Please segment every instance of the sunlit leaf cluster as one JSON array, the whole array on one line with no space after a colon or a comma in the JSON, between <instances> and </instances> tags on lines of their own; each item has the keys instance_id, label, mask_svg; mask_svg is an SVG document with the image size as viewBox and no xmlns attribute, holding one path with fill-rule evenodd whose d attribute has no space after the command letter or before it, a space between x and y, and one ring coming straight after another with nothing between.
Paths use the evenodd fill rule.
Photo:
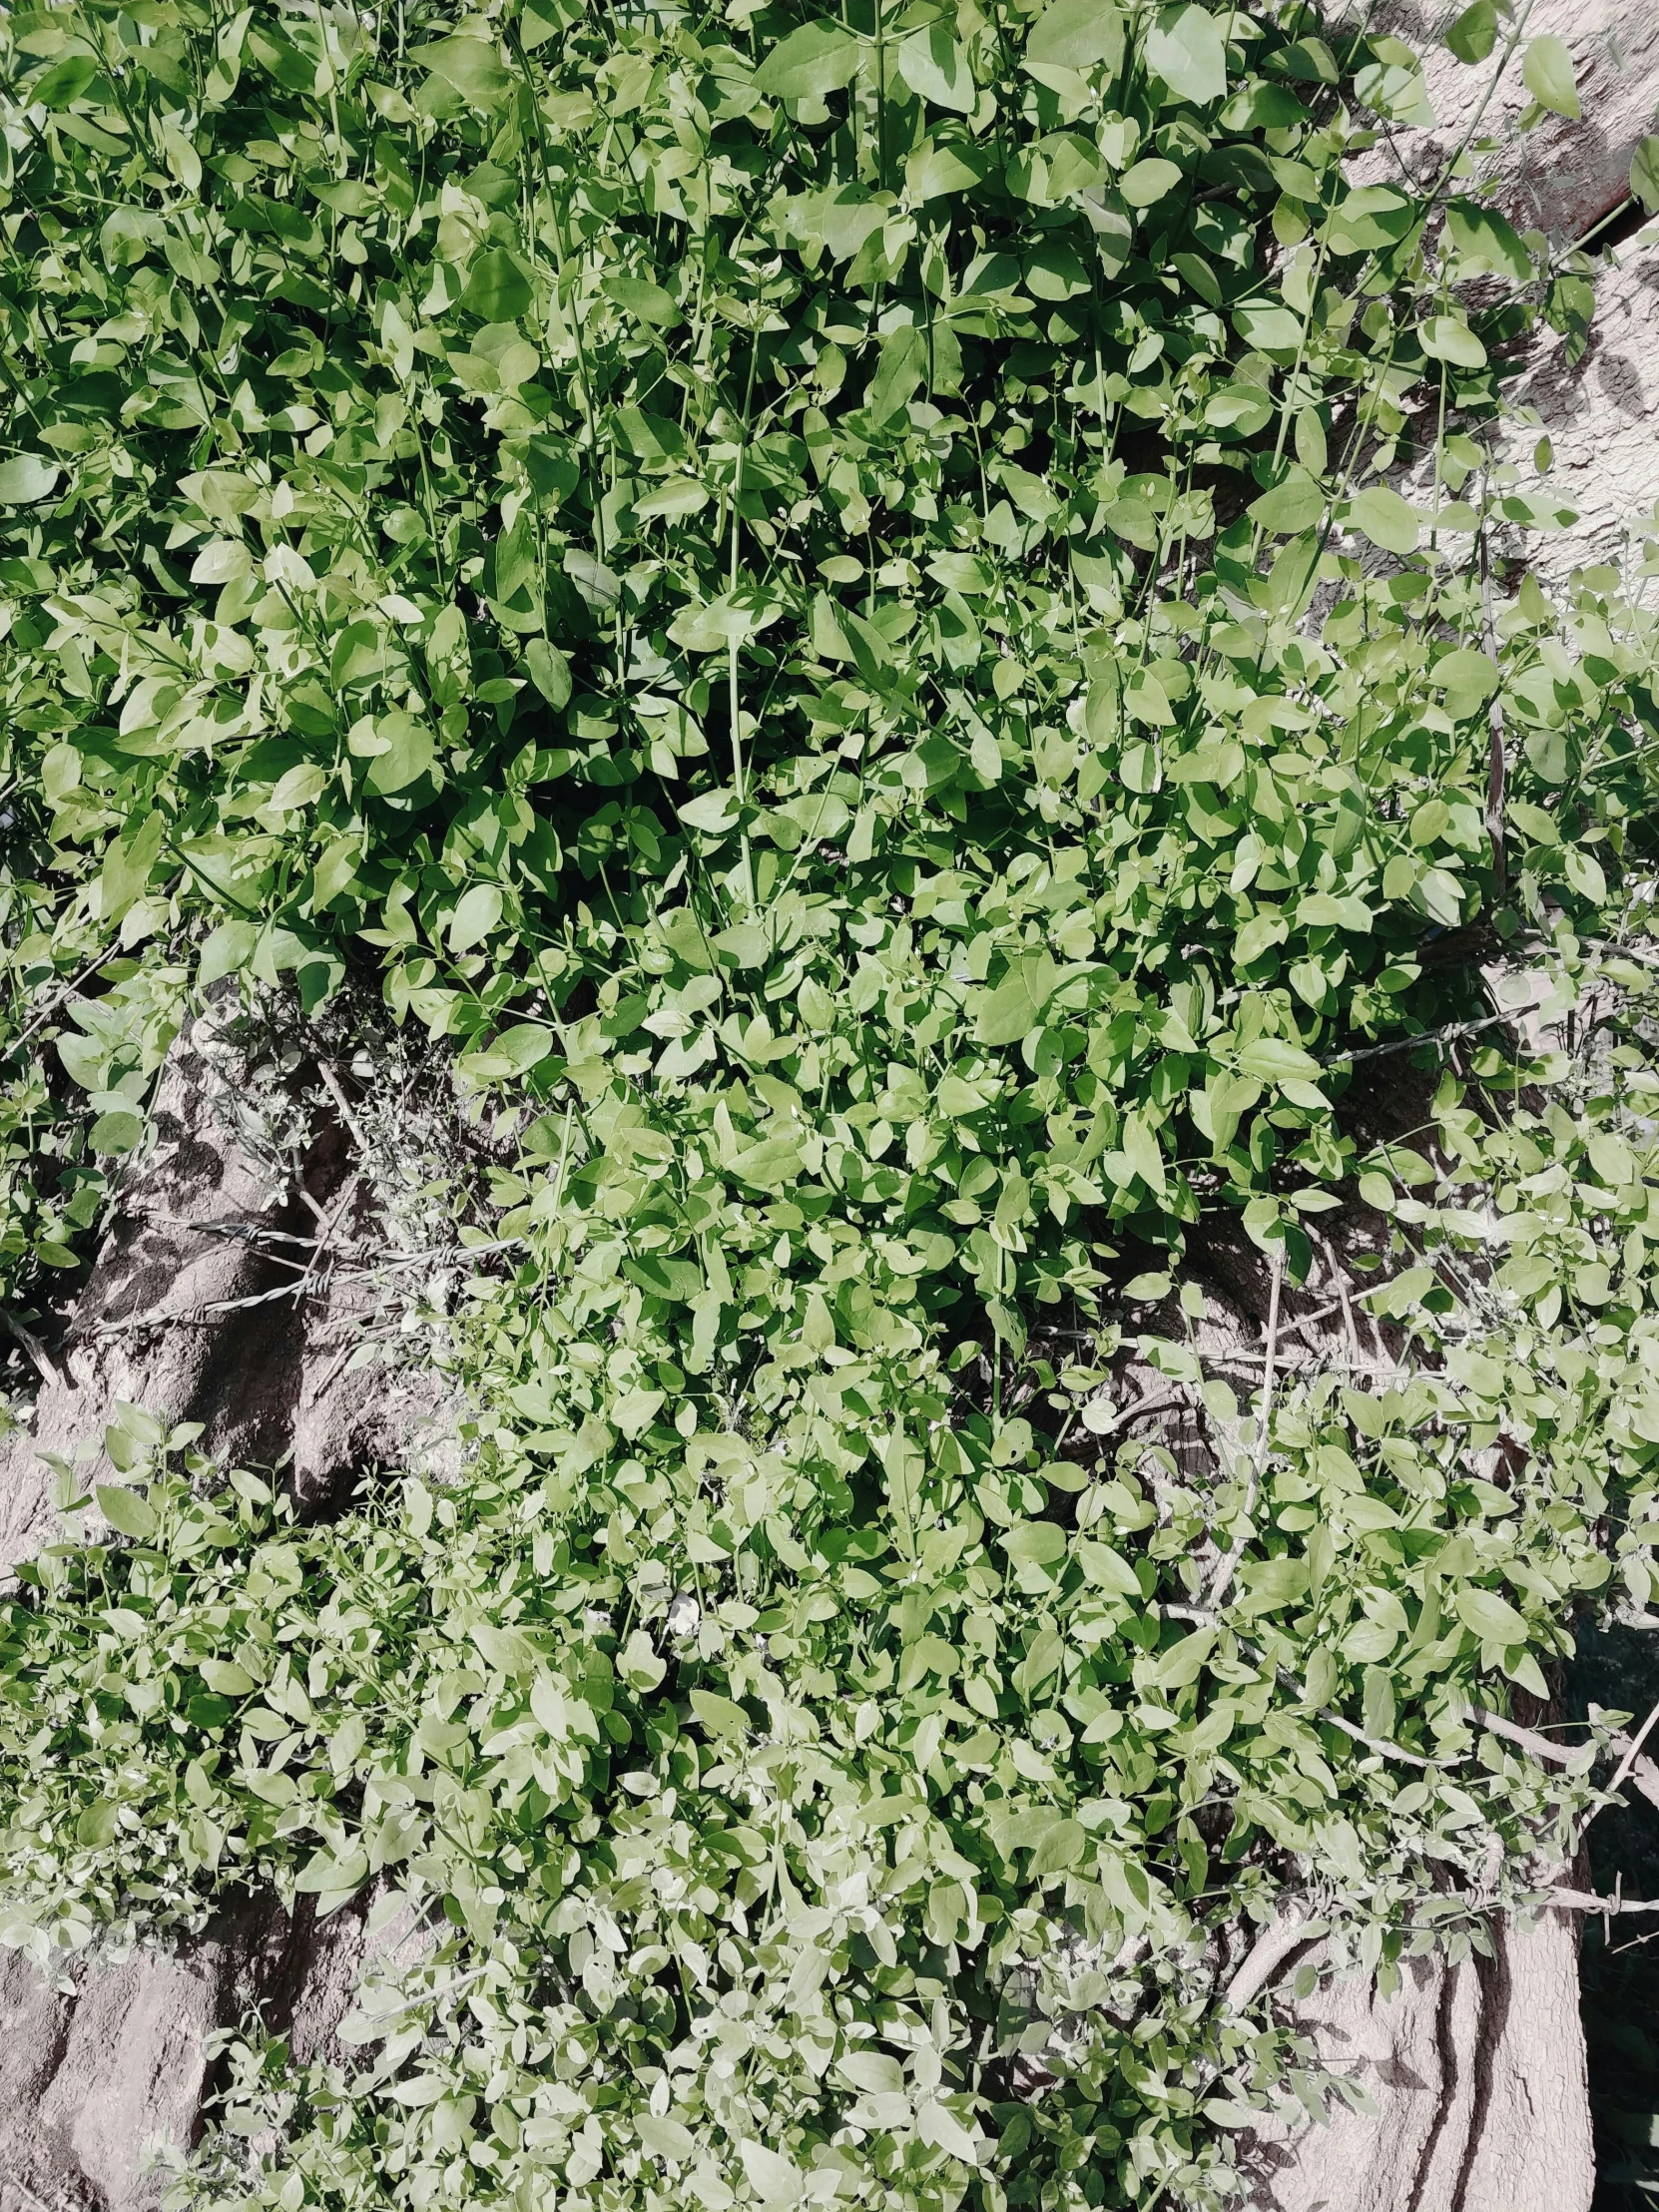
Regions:
<instances>
[{"instance_id":1,"label":"sunlit leaf cluster","mask_svg":"<svg viewBox=\"0 0 1659 2212\"><path fill-rule=\"evenodd\" d=\"M1651 1220L1653 620L1612 567L1549 599L1526 548L1568 520L1546 468L1510 460L1502 384L1544 329L1583 343L1590 266L1505 221L1469 148L1432 184L1375 182L1387 135L1432 119L1410 49L1310 6L929 0L692 6L74 0L0 17L0 652L6 1292L46 1308L81 1265L169 1044L205 989L315 1009L367 988L517 1128L482 1262L441 1339L474 1408L464 1480L388 1484L331 1526L301 1526L270 1476L215 1468L143 1411L118 1415L102 1482L60 1469L67 1528L0 1611L0 1936L43 1957L201 1926L239 1885L371 1912L384 1943L342 2033L353 2064L305 2063L251 2026L181 2207L641 2212L660 2206L1224 2204L1251 2115L1322 2094L1311 2051L1224 1985L1284 1895L1383 1974L1533 1894L1593 1797L1588 1764L1543 1766L1480 1717L1547 1694L1578 1606L1649 1598L1659 1436ZM1479 0L1451 50L1520 71L1539 111L1574 111L1569 61Z\"/></svg>"}]
</instances>

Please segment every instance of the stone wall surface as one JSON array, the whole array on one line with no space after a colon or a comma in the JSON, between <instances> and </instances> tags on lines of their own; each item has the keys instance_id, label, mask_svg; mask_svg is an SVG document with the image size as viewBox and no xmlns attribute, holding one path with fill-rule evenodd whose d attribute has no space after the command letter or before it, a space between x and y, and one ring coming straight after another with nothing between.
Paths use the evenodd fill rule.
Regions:
<instances>
[{"instance_id":1,"label":"stone wall surface","mask_svg":"<svg viewBox=\"0 0 1659 2212\"><path fill-rule=\"evenodd\" d=\"M1583 113L1577 121L1548 113L1525 136L1515 133L1516 120L1532 101L1523 83L1521 50L1506 61L1503 40L1485 64L1471 66L1458 61L1443 45L1443 32L1460 15L1465 0L1393 0L1379 13L1425 61L1425 79L1435 126L1392 130L1371 166L1380 179L1395 161L1417 182L1433 179L1445 158L1467 144L1482 173L1501 178L1499 203L1518 229L1541 229L1560 247L1578 242L1628 197L1630 157L1639 140L1653 130L1659 105L1659 11L1650 0L1534 0L1530 10L1519 0L1526 38L1543 34L1562 38L1572 56ZM1485 141L1499 142L1494 152L1476 151Z\"/></svg>"}]
</instances>

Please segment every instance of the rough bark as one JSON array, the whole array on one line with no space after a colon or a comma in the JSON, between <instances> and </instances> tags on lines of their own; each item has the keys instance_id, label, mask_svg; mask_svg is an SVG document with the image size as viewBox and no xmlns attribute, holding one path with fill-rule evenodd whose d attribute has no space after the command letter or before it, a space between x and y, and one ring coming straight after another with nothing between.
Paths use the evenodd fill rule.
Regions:
<instances>
[{"instance_id":1,"label":"rough bark","mask_svg":"<svg viewBox=\"0 0 1659 2212\"><path fill-rule=\"evenodd\" d=\"M208 1013L177 1042L158 1087L154 1142L128 1177L117 1214L27 1422L0 1438L0 1573L58 1535L57 1479L42 1452L80 1459L91 1482L114 1474L102 1450L103 1429L122 1402L204 1427L203 1448L233 1462L284 1466L295 1499L307 1515L336 1511L369 1468L423 1463L441 1473L452 1450L456 1405L436 1374L346 1365L381 1302L372 1282L333 1279L323 1262L352 1202L351 1132L313 1104L295 1176L239 1142L229 1105L248 1068L220 1013ZM169 2180L165 2169L142 2170L151 2151L185 2152L198 2137L213 2078L209 2040L256 2008L301 2059L324 2053L354 1994L368 1951L365 1898L320 1921L306 1898L290 1918L272 1895L234 1897L200 1937L106 1962L93 1950L49 1979L19 1953L0 1949L0 2212L152 2212ZM286 1265L243 1234L250 1226L296 1240ZM307 1256L319 1261L306 1296L289 1295Z\"/></svg>"},{"instance_id":2,"label":"rough bark","mask_svg":"<svg viewBox=\"0 0 1659 2212\"><path fill-rule=\"evenodd\" d=\"M1335 2102L1327 2125L1259 2136L1254 2151L1261 2178L1250 2200L1254 2212L1587 2212L1595 2182L1584 2046L1578 2008L1578 1931L1575 1916L1551 1912L1530 1931L1503 1924L1493 1930L1493 1954L1448 1967L1433 1957L1406 1963L1398 1991L1384 1999L1367 1976L1334 1979L1288 2010L1319 2048L1322 2062L1366 2091L1370 2111Z\"/></svg>"},{"instance_id":3,"label":"rough bark","mask_svg":"<svg viewBox=\"0 0 1659 2212\"><path fill-rule=\"evenodd\" d=\"M209 1012L176 1043L161 1079L153 1113L154 1141L124 1186L118 1211L27 1423L0 1437L0 1573L56 1533L55 1481L42 1453L82 1459L93 1480L109 1477L100 1448L103 1429L119 1403L142 1406L170 1423L201 1422L203 1449L234 1464L284 1465L296 1499L307 1516L333 1511L362 1472L440 1447L445 1391L429 1374L349 1365L381 1298L371 1281L332 1272L330 1250L364 1208L353 1185L352 1138L333 1109L309 1109L307 1137L293 1173L240 1143L231 1104L248 1071L221 1013ZM312 1271L303 1296L291 1295L306 1267Z\"/></svg>"},{"instance_id":4,"label":"rough bark","mask_svg":"<svg viewBox=\"0 0 1659 2212\"><path fill-rule=\"evenodd\" d=\"M1472 69L1451 58L1440 37L1461 9L1447 0L1398 0L1386 20L1422 54L1435 126L1394 130L1362 164L1368 182L1405 173L1421 182L1470 135L1494 149L1478 156L1479 173L1498 181L1497 202L1519 230L1542 230L1559 249L1587 240L1594 251L1599 232L1640 222L1643 211L1630 205L1630 162L1640 141L1659 126L1659 8L1650 0L1533 0L1525 32L1560 36L1572 55L1583 114L1579 121L1549 114L1523 136L1513 126L1528 102L1518 56L1499 74L1502 41L1487 64ZM1576 567L1637 562L1659 492L1659 445L1652 428L1659 397L1659 247L1638 244L1639 234L1615 245L1596 276L1596 315L1588 346L1575 362L1564 340L1544 328L1534 333L1524 373L1507 387L1509 406L1535 410L1555 450L1549 484L1578 519L1560 533L1528 533L1505 549L1552 587L1564 583ZM1509 432L1508 453L1529 479L1538 428L1516 423Z\"/></svg>"}]
</instances>

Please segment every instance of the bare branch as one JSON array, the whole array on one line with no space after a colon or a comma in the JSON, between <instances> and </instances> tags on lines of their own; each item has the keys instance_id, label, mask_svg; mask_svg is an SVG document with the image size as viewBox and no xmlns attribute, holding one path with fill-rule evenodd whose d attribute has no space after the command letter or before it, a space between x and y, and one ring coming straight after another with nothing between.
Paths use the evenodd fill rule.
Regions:
<instances>
[{"instance_id":1,"label":"bare branch","mask_svg":"<svg viewBox=\"0 0 1659 2212\"><path fill-rule=\"evenodd\" d=\"M1234 2011L1242 2011L1274 1978L1291 1955L1307 1939L1308 1908L1300 1896L1281 1899L1275 1919L1261 1934L1226 1985L1226 2001Z\"/></svg>"},{"instance_id":2,"label":"bare branch","mask_svg":"<svg viewBox=\"0 0 1659 2212\"><path fill-rule=\"evenodd\" d=\"M82 968L0 1053L0 1059L10 1058L44 1027L101 967L120 950L119 936Z\"/></svg>"},{"instance_id":3,"label":"bare branch","mask_svg":"<svg viewBox=\"0 0 1659 2212\"><path fill-rule=\"evenodd\" d=\"M1637 1765L1643 1746L1659 1719L1659 1703L1655 1703L1634 1739L1629 1739L1618 1767L1609 1786L1611 1793L1616 1794Z\"/></svg>"},{"instance_id":4,"label":"bare branch","mask_svg":"<svg viewBox=\"0 0 1659 2212\"><path fill-rule=\"evenodd\" d=\"M1477 1705L1471 1705L1468 1717L1486 1730L1513 1743L1544 1761L1565 1766L1572 1764L1593 1748L1589 1745L1570 1746L1558 1744Z\"/></svg>"}]
</instances>

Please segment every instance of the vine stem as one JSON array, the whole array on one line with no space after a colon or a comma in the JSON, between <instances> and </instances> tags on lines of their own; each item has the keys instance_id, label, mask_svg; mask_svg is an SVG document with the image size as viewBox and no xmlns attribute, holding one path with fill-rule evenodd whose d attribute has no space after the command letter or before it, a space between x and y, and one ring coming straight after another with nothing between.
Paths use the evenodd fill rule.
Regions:
<instances>
[{"instance_id":1,"label":"vine stem","mask_svg":"<svg viewBox=\"0 0 1659 2212\"><path fill-rule=\"evenodd\" d=\"M39 1013L35 1015L13 1041L0 1052L0 1061L10 1058L59 1012L89 979L120 951L120 941L118 936L78 971Z\"/></svg>"}]
</instances>

